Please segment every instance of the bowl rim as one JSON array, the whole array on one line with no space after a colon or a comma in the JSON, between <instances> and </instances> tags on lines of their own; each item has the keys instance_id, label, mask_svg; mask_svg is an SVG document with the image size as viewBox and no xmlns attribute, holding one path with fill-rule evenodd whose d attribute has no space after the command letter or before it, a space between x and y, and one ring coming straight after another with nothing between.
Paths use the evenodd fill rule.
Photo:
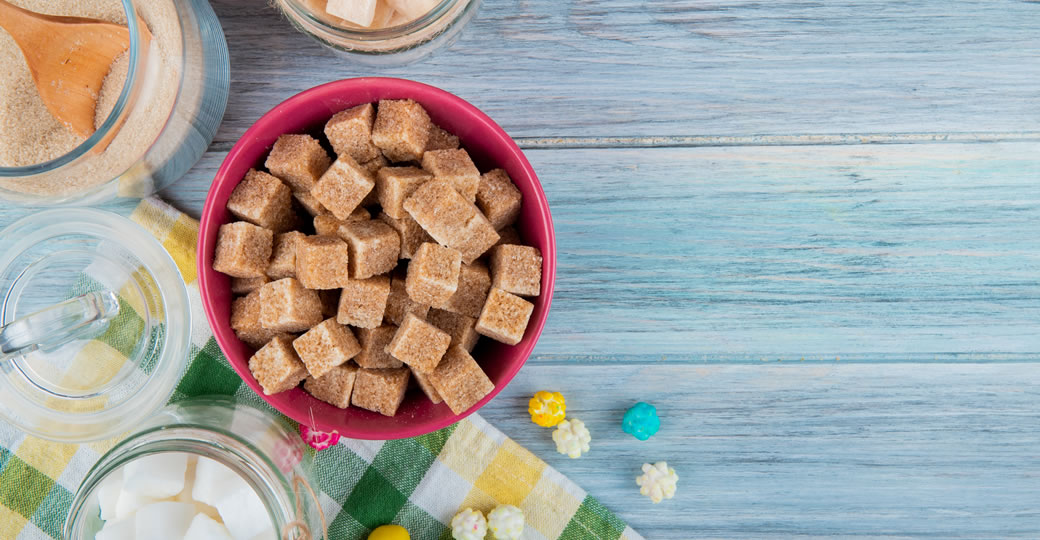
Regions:
<instances>
[{"instance_id":1,"label":"bowl rim","mask_svg":"<svg viewBox=\"0 0 1040 540\"><path fill-rule=\"evenodd\" d=\"M549 204L541 183L526 156L510 135L485 113L461 97L442 89L412 80L384 77L358 77L330 82L302 91L276 105L254 122L236 142L221 164L208 191L200 221L196 260L199 289L206 317L218 346L234 370L261 400L282 414L298 422L320 428L321 422L284 409L270 401L248 369L232 361L227 351L232 349L230 339L235 337L228 321L226 330L216 324L215 303L207 291L216 272L207 263L207 253L212 253L225 208L214 204L215 192L228 181L229 170L253 144L274 129L273 125L285 112L314 100L323 101L335 96L380 87L400 96L393 99L413 98L421 102L421 94L433 94L465 112L497 138L494 144L504 146L515 159L518 166L533 182L538 225L543 228L547 244L542 250L543 262L543 291L537 301L544 306L541 317L531 321L527 332L530 338L514 346L519 348L519 360L505 370L492 391L462 414L454 414L437 420L421 420L375 435L366 430L336 429L341 436L365 440L391 440L415 437L434 432L459 422L480 409L504 390L526 363L535 348L547 321L554 293L556 268L556 239Z\"/></svg>"}]
</instances>

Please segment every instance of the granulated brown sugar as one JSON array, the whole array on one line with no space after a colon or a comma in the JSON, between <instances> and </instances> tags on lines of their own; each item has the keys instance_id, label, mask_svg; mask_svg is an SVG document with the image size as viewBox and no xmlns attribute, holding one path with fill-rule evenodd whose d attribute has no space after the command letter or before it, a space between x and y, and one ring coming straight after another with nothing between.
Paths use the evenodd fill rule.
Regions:
<instances>
[{"instance_id":1,"label":"granulated brown sugar","mask_svg":"<svg viewBox=\"0 0 1040 540\"><path fill-rule=\"evenodd\" d=\"M137 101L118 134L102 154L87 158L85 163L62 173L24 178L0 178L0 187L25 193L47 196L70 195L115 179L143 156L165 126L177 97L181 72L181 31L176 9L171 0L138 0L135 4L141 17L146 21L153 36L147 69L139 75L143 81ZM46 162L68 153L84 141L55 119L43 104L21 52L12 38L0 29L0 167L21 167ZM115 23L127 24L120 0L12 0L19 7L46 14L95 18ZM107 118L122 91L129 65L129 54L125 54L115 60L99 95L96 126L100 126Z\"/></svg>"}]
</instances>

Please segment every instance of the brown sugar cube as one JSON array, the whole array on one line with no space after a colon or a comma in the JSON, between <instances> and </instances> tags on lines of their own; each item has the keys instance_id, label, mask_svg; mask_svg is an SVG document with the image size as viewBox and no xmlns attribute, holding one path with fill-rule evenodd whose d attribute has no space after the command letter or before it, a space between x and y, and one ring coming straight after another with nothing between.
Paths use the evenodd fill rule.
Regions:
<instances>
[{"instance_id":1,"label":"brown sugar cube","mask_svg":"<svg viewBox=\"0 0 1040 540\"><path fill-rule=\"evenodd\" d=\"M382 208L383 212L398 220L408 215L402 206L404 201L420 186L433 178L431 174L415 167L386 167L379 170L376 177L376 189L378 201Z\"/></svg>"},{"instance_id":2,"label":"brown sugar cube","mask_svg":"<svg viewBox=\"0 0 1040 540\"><path fill-rule=\"evenodd\" d=\"M268 277L274 279L280 279L296 276L296 248L298 240L307 236L297 231L290 231L290 232L279 234L274 236L273 248L271 258L266 271Z\"/></svg>"},{"instance_id":3,"label":"brown sugar cube","mask_svg":"<svg viewBox=\"0 0 1040 540\"><path fill-rule=\"evenodd\" d=\"M265 285L259 290L261 306L261 323L265 328L280 332L303 332L320 323L323 319L320 299L316 291L305 288L296 278L285 278Z\"/></svg>"},{"instance_id":4,"label":"brown sugar cube","mask_svg":"<svg viewBox=\"0 0 1040 540\"><path fill-rule=\"evenodd\" d=\"M361 164L362 167L375 179L379 170L390 165L389 161L380 153L377 158L374 159ZM366 207L374 206L379 204L377 189L372 189L361 202L361 206Z\"/></svg>"},{"instance_id":5,"label":"brown sugar cube","mask_svg":"<svg viewBox=\"0 0 1040 540\"><path fill-rule=\"evenodd\" d=\"M432 306L445 310L475 318L479 317L481 311L486 301L488 292L491 287L491 278L490 273L486 265L479 261L469 264L463 264L460 269L459 285L456 291L447 301Z\"/></svg>"},{"instance_id":6,"label":"brown sugar cube","mask_svg":"<svg viewBox=\"0 0 1040 540\"><path fill-rule=\"evenodd\" d=\"M294 340L292 344L297 353L312 377L322 377L331 369L344 363L357 355L362 348L349 328L339 324L333 319L327 319Z\"/></svg>"},{"instance_id":7,"label":"brown sugar cube","mask_svg":"<svg viewBox=\"0 0 1040 540\"><path fill-rule=\"evenodd\" d=\"M516 222L522 206L522 195L519 189L514 185L506 172L500 168L481 175L475 203L496 229L499 230Z\"/></svg>"},{"instance_id":8,"label":"brown sugar cube","mask_svg":"<svg viewBox=\"0 0 1040 540\"><path fill-rule=\"evenodd\" d=\"M449 347L451 340L450 335L412 314L408 314L392 340L386 349L389 354L415 370L422 372L429 372L435 368Z\"/></svg>"},{"instance_id":9,"label":"brown sugar cube","mask_svg":"<svg viewBox=\"0 0 1040 540\"><path fill-rule=\"evenodd\" d=\"M291 345L292 339L286 336L279 336L274 338L251 357L248 363L250 371L260 385L267 396L283 392L294 388L307 377L307 370Z\"/></svg>"},{"instance_id":10,"label":"brown sugar cube","mask_svg":"<svg viewBox=\"0 0 1040 540\"><path fill-rule=\"evenodd\" d=\"M364 208L359 207L344 220L339 219L331 214L323 214L314 217L313 224L317 235L332 236L338 236L339 227L348 222L359 221L366 221L371 219L371 214Z\"/></svg>"},{"instance_id":11,"label":"brown sugar cube","mask_svg":"<svg viewBox=\"0 0 1040 540\"><path fill-rule=\"evenodd\" d=\"M434 242L433 238L409 215L405 214L402 218L396 219L382 212L378 215L379 219L397 231L401 239L401 244L400 259L411 259L420 246L424 243L430 242Z\"/></svg>"},{"instance_id":12,"label":"brown sugar cube","mask_svg":"<svg viewBox=\"0 0 1040 540\"><path fill-rule=\"evenodd\" d=\"M521 341L526 330L529 320L534 308L533 304L522 298L496 288L492 288L475 328L480 334L509 345L515 345Z\"/></svg>"},{"instance_id":13,"label":"brown sugar cube","mask_svg":"<svg viewBox=\"0 0 1040 540\"><path fill-rule=\"evenodd\" d=\"M314 217L313 224L316 234L322 236L338 236L338 229L345 221L337 218L331 214L322 214Z\"/></svg>"},{"instance_id":14,"label":"brown sugar cube","mask_svg":"<svg viewBox=\"0 0 1040 540\"><path fill-rule=\"evenodd\" d=\"M371 160L361 163L362 167L371 174L374 178L380 169L390 166L390 162L380 153L377 157ZM364 206L368 206L372 204L378 204L378 200L372 199L372 203L368 204L364 204ZM369 196L375 196L371 192Z\"/></svg>"},{"instance_id":15,"label":"brown sugar cube","mask_svg":"<svg viewBox=\"0 0 1040 540\"><path fill-rule=\"evenodd\" d=\"M287 134L279 137L275 143L265 163L266 168L275 176L284 181L294 192L310 191L329 167L332 161L319 142L309 135L297 134Z\"/></svg>"},{"instance_id":16,"label":"brown sugar cube","mask_svg":"<svg viewBox=\"0 0 1040 540\"><path fill-rule=\"evenodd\" d=\"M254 291L243 297L234 300L231 308L230 325L240 340L255 348L259 348L263 346L279 333L265 328L261 323L261 301L259 291Z\"/></svg>"},{"instance_id":17,"label":"brown sugar cube","mask_svg":"<svg viewBox=\"0 0 1040 540\"><path fill-rule=\"evenodd\" d=\"M218 232L218 236L213 265L213 269L233 277L244 278L264 277L272 251L273 232L244 221L240 221L221 225Z\"/></svg>"},{"instance_id":18,"label":"brown sugar cube","mask_svg":"<svg viewBox=\"0 0 1040 540\"><path fill-rule=\"evenodd\" d=\"M457 250L462 254L463 262L469 264L479 257L498 241L499 237L491 224L476 207L456 191L450 182L435 179L420 186L404 203L405 210L440 244Z\"/></svg>"},{"instance_id":19,"label":"brown sugar cube","mask_svg":"<svg viewBox=\"0 0 1040 540\"><path fill-rule=\"evenodd\" d=\"M380 155L380 150L371 141L371 133L375 115L373 104L367 103L337 113L329 120L324 129L325 134L337 155L348 155L355 160L360 163L372 160Z\"/></svg>"},{"instance_id":20,"label":"brown sugar cube","mask_svg":"<svg viewBox=\"0 0 1040 540\"><path fill-rule=\"evenodd\" d=\"M428 114L422 106L411 100L380 100L372 132L372 142L381 149L384 155L392 162L417 161L421 159L428 141L431 124Z\"/></svg>"},{"instance_id":21,"label":"brown sugar cube","mask_svg":"<svg viewBox=\"0 0 1040 540\"><path fill-rule=\"evenodd\" d=\"M437 404L441 403L442 399L430 382L427 376L420 372L412 369L411 374L424 394L430 399L432 403Z\"/></svg>"},{"instance_id":22,"label":"brown sugar cube","mask_svg":"<svg viewBox=\"0 0 1040 540\"><path fill-rule=\"evenodd\" d=\"M326 318L336 318L338 311L338 307L340 299L340 289L327 289L325 290L319 290L318 293L322 306L322 315Z\"/></svg>"},{"instance_id":23,"label":"brown sugar cube","mask_svg":"<svg viewBox=\"0 0 1040 540\"><path fill-rule=\"evenodd\" d=\"M398 327L394 325L384 325L374 328L361 328L357 330L357 337L361 345L361 352L353 359L360 367L372 369L393 368L402 367L402 363L388 354L385 350L397 332Z\"/></svg>"},{"instance_id":24,"label":"brown sugar cube","mask_svg":"<svg viewBox=\"0 0 1040 540\"><path fill-rule=\"evenodd\" d=\"M436 125L432 125L430 129L428 140L425 150L427 151L454 149L459 148L460 144L459 138Z\"/></svg>"},{"instance_id":25,"label":"brown sugar cube","mask_svg":"<svg viewBox=\"0 0 1040 540\"><path fill-rule=\"evenodd\" d=\"M344 155L339 157L317 182L311 192L314 197L338 219L347 220L365 198L375 188L375 183L371 175L349 156Z\"/></svg>"},{"instance_id":26,"label":"brown sugar cube","mask_svg":"<svg viewBox=\"0 0 1040 540\"><path fill-rule=\"evenodd\" d=\"M534 247L515 245L501 245L490 249L490 267L493 287L515 294L523 296L538 296L540 292L542 269L542 257L540 251Z\"/></svg>"},{"instance_id":27,"label":"brown sugar cube","mask_svg":"<svg viewBox=\"0 0 1040 540\"><path fill-rule=\"evenodd\" d=\"M406 278L399 276L394 276L391 280L391 287L386 308L385 320L389 321L396 325L402 324L407 314L411 313L421 318L425 318L430 308L428 305L422 304L411 299L406 290Z\"/></svg>"},{"instance_id":28,"label":"brown sugar cube","mask_svg":"<svg viewBox=\"0 0 1040 540\"><path fill-rule=\"evenodd\" d=\"M340 324L349 325L360 328L376 328L382 324L391 288L389 276L375 276L370 278L358 280L349 280L343 286L340 296L336 319Z\"/></svg>"},{"instance_id":29,"label":"brown sugar cube","mask_svg":"<svg viewBox=\"0 0 1040 540\"><path fill-rule=\"evenodd\" d=\"M447 150L434 150L425 152L422 158L422 167L436 178L450 182L461 195L469 202L475 202L480 182L481 175L468 154L464 149L451 149Z\"/></svg>"},{"instance_id":30,"label":"brown sugar cube","mask_svg":"<svg viewBox=\"0 0 1040 540\"><path fill-rule=\"evenodd\" d=\"M308 377L304 382L304 390L311 394L315 398L342 409L349 407L354 386L359 368L352 363L349 362L333 368L320 378Z\"/></svg>"},{"instance_id":31,"label":"brown sugar cube","mask_svg":"<svg viewBox=\"0 0 1040 540\"><path fill-rule=\"evenodd\" d=\"M406 291L413 300L428 305L440 304L448 301L456 291L458 287L461 264L461 255L458 251L432 243L426 243L421 246L408 266L406 281Z\"/></svg>"},{"instance_id":32,"label":"brown sugar cube","mask_svg":"<svg viewBox=\"0 0 1040 540\"><path fill-rule=\"evenodd\" d=\"M395 369L360 369L355 382L351 402L355 406L391 417L395 415L407 392L410 372L407 368L399 368Z\"/></svg>"},{"instance_id":33,"label":"brown sugar cube","mask_svg":"<svg viewBox=\"0 0 1040 540\"><path fill-rule=\"evenodd\" d=\"M305 236L297 240L296 247L296 277L305 288L312 289L334 289L342 287L349 278L350 251L348 245L339 237L319 236Z\"/></svg>"},{"instance_id":34,"label":"brown sugar cube","mask_svg":"<svg viewBox=\"0 0 1040 540\"><path fill-rule=\"evenodd\" d=\"M271 230L276 233L287 230L292 226L295 219L292 209L292 197L291 190L277 178L267 173L250 169L242 180L231 193L227 205L228 210L238 218Z\"/></svg>"},{"instance_id":35,"label":"brown sugar cube","mask_svg":"<svg viewBox=\"0 0 1040 540\"><path fill-rule=\"evenodd\" d=\"M245 295L257 290L262 286L270 281L267 276L265 276L254 278L231 278L231 288L232 294L239 295Z\"/></svg>"},{"instance_id":36,"label":"brown sugar cube","mask_svg":"<svg viewBox=\"0 0 1040 540\"><path fill-rule=\"evenodd\" d=\"M498 231L500 238L496 245L512 244L519 245L523 243L519 233L513 226L508 226Z\"/></svg>"},{"instance_id":37,"label":"brown sugar cube","mask_svg":"<svg viewBox=\"0 0 1040 540\"><path fill-rule=\"evenodd\" d=\"M340 227L339 234L350 246L351 265L350 269L351 277L355 279L364 279L372 276L386 273L395 268L398 262L401 248L400 243L400 237L396 231L384 222L377 220L349 222Z\"/></svg>"},{"instance_id":38,"label":"brown sugar cube","mask_svg":"<svg viewBox=\"0 0 1040 540\"><path fill-rule=\"evenodd\" d=\"M298 204L311 216L316 216L329 213L313 195L308 191L304 192L294 192L293 196Z\"/></svg>"},{"instance_id":39,"label":"brown sugar cube","mask_svg":"<svg viewBox=\"0 0 1040 540\"><path fill-rule=\"evenodd\" d=\"M494 385L477 363L466 351L459 347L451 347L435 370L427 375L430 382L454 414L462 414L488 395L494 389Z\"/></svg>"},{"instance_id":40,"label":"brown sugar cube","mask_svg":"<svg viewBox=\"0 0 1040 540\"><path fill-rule=\"evenodd\" d=\"M451 346L459 346L468 351L472 351L481 336L475 331L476 319L468 316L438 309L431 309L427 317L428 322L450 335L452 339Z\"/></svg>"}]
</instances>

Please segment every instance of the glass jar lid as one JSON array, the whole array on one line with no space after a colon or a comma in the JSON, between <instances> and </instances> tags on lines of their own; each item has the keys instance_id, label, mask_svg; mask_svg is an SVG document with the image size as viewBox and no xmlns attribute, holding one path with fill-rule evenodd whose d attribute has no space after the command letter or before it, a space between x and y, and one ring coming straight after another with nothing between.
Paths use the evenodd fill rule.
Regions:
<instances>
[{"instance_id":1,"label":"glass jar lid","mask_svg":"<svg viewBox=\"0 0 1040 540\"><path fill-rule=\"evenodd\" d=\"M65 442L81 442L118 436L163 406L170 397L186 366L191 328L191 315L185 284L174 261L154 237L132 221L117 215L92 209L62 209L37 213L0 230L0 290L3 294L0 321L0 417L34 436Z\"/></svg>"}]
</instances>

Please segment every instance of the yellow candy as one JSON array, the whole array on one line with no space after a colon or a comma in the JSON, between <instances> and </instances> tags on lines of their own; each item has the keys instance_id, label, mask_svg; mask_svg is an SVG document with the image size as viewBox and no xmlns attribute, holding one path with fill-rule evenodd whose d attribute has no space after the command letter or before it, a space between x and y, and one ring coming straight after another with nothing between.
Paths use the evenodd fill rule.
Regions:
<instances>
[{"instance_id":1,"label":"yellow candy","mask_svg":"<svg viewBox=\"0 0 1040 540\"><path fill-rule=\"evenodd\" d=\"M398 525L383 525L373 530L368 536L368 540L410 540L409 532L403 527Z\"/></svg>"},{"instance_id":2,"label":"yellow candy","mask_svg":"<svg viewBox=\"0 0 1040 540\"><path fill-rule=\"evenodd\" d=\"M562 394L558 392L538 391L529 402L529 411L532 421L536 424L543 427L551 427L555 426L564 420L566 415L566 407L565 400Z\"/></svg>"}]
</instances>

